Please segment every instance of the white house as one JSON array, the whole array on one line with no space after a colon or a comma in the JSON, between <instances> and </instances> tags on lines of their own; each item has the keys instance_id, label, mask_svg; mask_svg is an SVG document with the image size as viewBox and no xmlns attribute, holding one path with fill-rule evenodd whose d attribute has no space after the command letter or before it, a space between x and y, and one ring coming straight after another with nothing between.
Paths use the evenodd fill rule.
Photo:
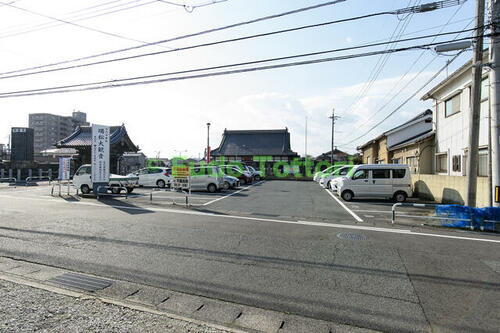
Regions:
<instances>
[{"instance_id":1,"label":"white house","mask_svg":"<svg viewBox=\"0 0 500 333\"><path fill-rule=\"evenodd\" d=\"M469 134L469 121L471 102L471 87L472 71L471 60L453 73L422 97L422 100L434 100L435 110L433 117L433 125L435 132L435 156L433 165L434 173L443 175L462 176L466 174ZM485 66L482 82L479 149L479 158L478 175L488 177L489 116L490 111L489 100L489 79L488 70ZM485 58L485 64L489 56L486 51Z\"/></svg>"}]
</instances>

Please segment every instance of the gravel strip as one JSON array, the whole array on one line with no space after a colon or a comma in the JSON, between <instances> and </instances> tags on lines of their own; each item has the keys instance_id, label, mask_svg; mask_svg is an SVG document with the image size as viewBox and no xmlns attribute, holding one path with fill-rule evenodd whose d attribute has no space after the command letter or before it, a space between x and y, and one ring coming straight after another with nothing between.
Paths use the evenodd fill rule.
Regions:
<instances>
[{"instance_id":1,"label":"gravel strip","mask_svg":"<svg viewBox=\"0 0 500 333\"><path fill-rule=\"evenodd\" d=\"M5 281L0 281L0 332L104 332L171 332L212 333L225 332L210 327L198 325L162 316L139 311L111 304L104 303L98 300L75 298Z\"/></svg>"}]
</instances>

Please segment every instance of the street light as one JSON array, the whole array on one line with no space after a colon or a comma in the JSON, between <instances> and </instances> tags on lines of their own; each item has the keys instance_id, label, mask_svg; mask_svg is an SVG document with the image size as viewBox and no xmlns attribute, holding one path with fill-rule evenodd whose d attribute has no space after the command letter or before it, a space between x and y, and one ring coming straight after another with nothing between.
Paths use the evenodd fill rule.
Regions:
<instances>
[{"instance_id":1,"label":"street light","mask_svg":"<svg viewBox=\"0 0 500 333\"><path fill-rule=\"evenodd\" d=\"M473 46L472 41L459 41L461 42L456 42L452 43L437 45L439 46L434 47L434 51L438 53L448 52L455 51L463 50L471 48Z\"/></svg>"}]
</instances>

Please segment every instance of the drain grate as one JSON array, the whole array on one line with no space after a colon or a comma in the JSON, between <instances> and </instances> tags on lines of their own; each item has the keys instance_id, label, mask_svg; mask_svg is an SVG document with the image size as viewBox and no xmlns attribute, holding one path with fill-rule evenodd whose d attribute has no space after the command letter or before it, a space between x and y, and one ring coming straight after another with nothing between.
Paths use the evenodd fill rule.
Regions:
<instances>
[{"instance_id":1,"label":"drain grate","mask_svg":"<svg viewBox=\"0 0 500 333\"><path fill-rule=\"evenodd\" d=\"M350 233L338 233L337 236L338 238L352 240L364 240L368 239L368 237L364 235L360 234Z\"/></svg>"},{"instance_id":2,"label":"drain grate","mask_svg":"<svg viewBox=\"0 0 500 333\"><path fill-rule=\"evenodd\" d=\"M74 288L87 291L95 291L103 289L111 285L112 281L102 279L84 275L72 273L66 273L48 280L53 283L68 287Z\"/></svg>"}]
</instances>

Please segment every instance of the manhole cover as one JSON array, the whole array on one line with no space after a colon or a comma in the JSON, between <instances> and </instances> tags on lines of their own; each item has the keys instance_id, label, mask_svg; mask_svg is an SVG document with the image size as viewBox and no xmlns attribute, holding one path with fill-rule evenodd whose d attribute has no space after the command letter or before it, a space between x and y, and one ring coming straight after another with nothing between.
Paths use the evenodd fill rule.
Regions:
<instances>
[{"instance_id":1,"label":"manhole cover","mask_svg":"<svg viewBox=\"0 0 500 333\"><path fill-rule=\"evenodd\" d=\"M352 240L364 240L368 239L368 237L364 235L352 233L338 233L337 236L338 238Z\"/></svg>"},{"instance_id":2,"label":"manhole cover","mask_svg":"<svg viewBox=\"0 0 500 333\"><path fill-rule=\"evenodd\" d=\"M87 291L95 291L103 289L111 285L112 281L102 279L74 273L65 273L49 280L49 281L63 286L68 287L79 289Z\"/></svg>"}]
</instances>

